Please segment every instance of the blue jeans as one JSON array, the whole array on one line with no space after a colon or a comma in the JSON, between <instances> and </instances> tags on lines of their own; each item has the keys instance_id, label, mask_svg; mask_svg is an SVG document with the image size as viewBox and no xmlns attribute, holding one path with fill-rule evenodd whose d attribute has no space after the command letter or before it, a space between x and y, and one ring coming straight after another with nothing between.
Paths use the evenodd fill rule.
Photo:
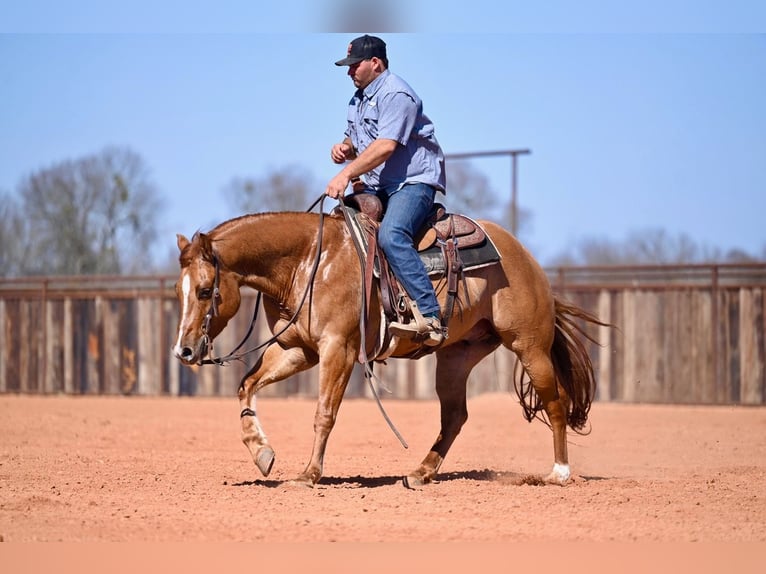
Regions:
<instances>
[{"instance_id":1,"label":"blue jeans","mask_svg":"<svg viewBox=\"0 0 766 574\"><path fill-rule=\"evenodd\" d=\"M435 188L425 184L415 183L406 185L390 194L383 191L377 193L385 207L385 213L378 234L378 242L385 255L392 270L408 294L417 304L422 315L440 315L440 307L426 269L415 248L413 237L422 227L431 213L435 196Z\"/></svg>"}]
</instances>

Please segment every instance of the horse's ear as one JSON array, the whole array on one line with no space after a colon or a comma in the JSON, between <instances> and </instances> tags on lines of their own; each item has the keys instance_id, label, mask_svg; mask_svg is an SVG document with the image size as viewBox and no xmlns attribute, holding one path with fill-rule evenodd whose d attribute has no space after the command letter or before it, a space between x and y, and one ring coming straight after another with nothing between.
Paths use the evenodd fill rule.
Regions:
<instances>
[{"instance_id":1,"label":"horse's ear","mask_svg":"<svg viewBox=\"0 0 766 574\"><path fill-rule=\"evenodd\" d=\"M179 251L183 251L190 243L188 239L183 235L181 234L177 234L177 243L179 250Z\"/></svg>"},{"instance_id":2,"label":"horse's ear","mask_svg":"<svg viewBox=\"0 0 766 574\"><path fill-rule=\"evenodd\" d=\"M211 238L207 234L198 232L196 235L196 238L199 242L201 253L204 259L211 261L214 259L214 252Z\"/></svg>"}]
</instances>

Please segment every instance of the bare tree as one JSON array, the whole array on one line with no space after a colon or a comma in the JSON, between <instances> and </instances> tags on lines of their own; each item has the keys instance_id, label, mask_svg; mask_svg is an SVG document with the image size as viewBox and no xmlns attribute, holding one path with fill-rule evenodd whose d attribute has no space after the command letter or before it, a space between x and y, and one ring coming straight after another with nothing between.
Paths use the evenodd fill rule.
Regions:
<instances>
[{"instance_id":1,"label":"bare tree","mask_svg":"<svg viewBox=\"0 0 766 574\"><path fill-rule=\"evenodd\" d=\"M511 226L511 215L512 208L510 199L499 199L499 197L508 197L504 194L500 194L493 189L486 175L474 167L470 161L457 160L448 162L447 171L447 203L450 211L464 214L476 219L486 219L497 223L510 230ZM517 207L517 234L521 235L531 227L532 215L529 210Z\"/></svg>"},{"instance_id":2,"label":"bare tree","mask_svg":"<svg viewBox=\"0 0 766 574\"><path fill-rule=\"evenodd\" d=\"M491 188L488 178L467 161L450 161L447 167L447 206L450 212L464 214L474 218L490 219L502 224L499 220L503 213L502 207L499 211L497 196Z\"/></svg>"},{"instance_id":3,"label":"bare tree","mask_svg":"<svg viewBox=\"0 0 766 574\"><path fill-rule=\"evenodd\" d=\"M272 172L261 178L234 178L224 189L224 194L227 199L232 202L236 210L242 213L247 213L273 211L305 211L324 190L314 183L312 175L302 168L295 166L288 166Z\"/></svg>"},{"instance_id":4,"label":"bare tree","mask_svg":"<svg viewBox=\"0 0 766 574\"><path fill-rule=\"evenodd\" d=\"M61 162L33 173L21 181L18 192L28 224L29 249L22 267L25 274L115 274L145 270L152 265L147 253L156 235L155 216L161 203L149 178L148 171L141 157L127 148L107 148L98 154Z\"/></svg>"},{"instance_id":5,"label":"bare tree","mask_svg":"<svg viewBox=\"0 0 766 574\"><path fill-rule=\"evenodd\" d=\"M29 250L28 227L26 220L22 215L17 198L4 192L0 197L0 276L5 277L25 275L25 262L29 259L27 254Z\"/></svg>"},{"instance_id":6,"label":"bare tree","mask_svg":"<svg viewBox=\"0 0 766 574\"><path fill-rule=\"evenodd\" d=\"M630 265L653 264L687 264L717 262L725 262L740 263L758 261L757 257L752 256L740 249L734 249L724 254L720 249L701 246L697 244L686 234L672 235L663 229L647 229L629 233L623 241L615 241L611 239L587 237L574 244L569 250L556 256L550 264L558 266L571 265Z\"/></svg>"}]
</instances>

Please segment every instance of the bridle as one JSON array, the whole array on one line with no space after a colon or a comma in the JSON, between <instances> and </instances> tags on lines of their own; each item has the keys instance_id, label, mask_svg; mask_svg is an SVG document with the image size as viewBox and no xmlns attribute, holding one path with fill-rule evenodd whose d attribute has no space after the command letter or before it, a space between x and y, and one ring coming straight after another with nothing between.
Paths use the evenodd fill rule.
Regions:
<instances>
[{"instance_id":1,"label":"bridle","mask_svg":"<svg viewBox=\"0 0 766 574\"><path fill-rule=\"evenodd\" d=\"M216 253L214 251L212 259L212 263L214 267L214 280L211 300L211 304L203 320L202 330L204 347L208 349L211 342L211 340L209 333L210 324L213 318L219 316L218 305L218 301L220 297L220 266L219 259ZM205 364L201 362L198 364Z\"/></svg>"}]
</instances>

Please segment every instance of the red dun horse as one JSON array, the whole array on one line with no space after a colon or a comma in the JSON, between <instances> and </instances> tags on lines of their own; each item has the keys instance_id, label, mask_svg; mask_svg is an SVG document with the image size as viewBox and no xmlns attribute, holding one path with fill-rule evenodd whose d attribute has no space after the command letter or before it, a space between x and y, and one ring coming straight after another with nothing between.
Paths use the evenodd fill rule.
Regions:
<instances>
[{"instance_id":1,"label":"red dun horse","mask_svg":"<svg viewBox=\"0 0 766 574\"><path fill-rule=\"evenodd\" d=\"M176 288L180 306L180 321L174 353L184 364L199 363L208 355L210 344L240 307L240 288L246 286L261 292L268 325L276 337L242 381L238 392L241 409L242 439L264 477L270 472L275 454L255 412L255 394L264 387L319 364L318 402L314 419L314 441L310 460L296 482L314 486L322 478L325 448L361 346L360 321L363 282L357 251L343 219L311 213L266 213L243 216L220 224L208 233L196 233L191 240L178 235L181 273ZM555 298L543 269L511 234L492 222L481 222L503 259L497 264L466 272L465 282L461 282L459 308L449 320L449 337L436 351L436 391L441 405L441 426L435 442L421 464L404 479L405 486L421 485L432 481L467 418L466 390L468 375L478 362L502 344L516 354L536 395L533 410L543 410L552 429L554 465L545 481L563 485L570 477L567 449L567 425L577 431L585 425L595 390L593 368L580 336L586 336L575 320L601 324L596 318ZM412 341L394 339L392 357L407 357L418 349ZM445 291L442 282L435 284L439 298L444 308ZM379 330L381 318L370 317L368 329Z\"/></svg>"}]
</instances>

